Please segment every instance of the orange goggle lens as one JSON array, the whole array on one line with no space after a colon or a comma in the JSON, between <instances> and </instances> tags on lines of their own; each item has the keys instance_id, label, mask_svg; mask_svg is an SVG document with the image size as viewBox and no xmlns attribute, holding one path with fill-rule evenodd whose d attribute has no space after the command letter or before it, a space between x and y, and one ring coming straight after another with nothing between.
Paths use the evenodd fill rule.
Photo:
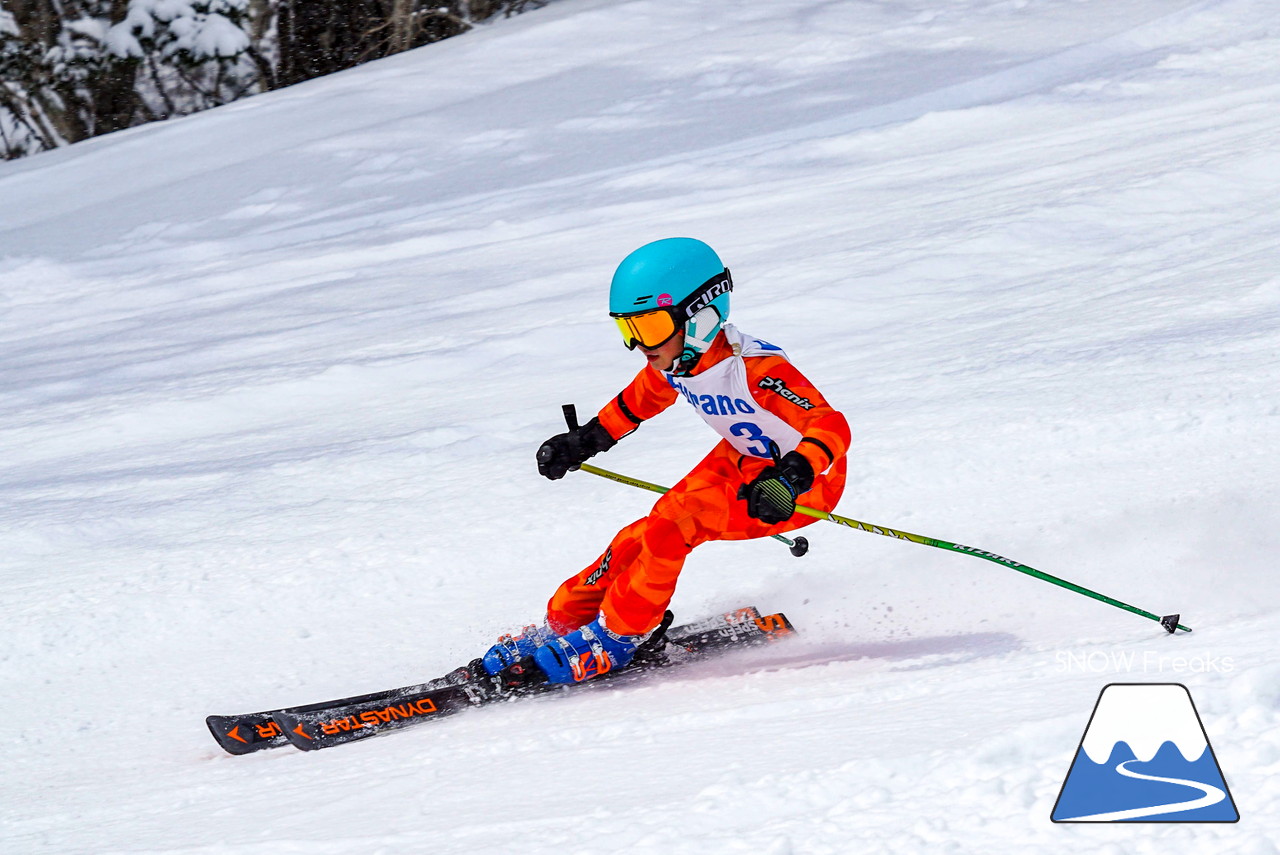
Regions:
<instances>
[{"instance_id":1,"label":"orange goggle lens","mask_svg":"<svg viewBox=\"0 0 1280 855\"><path fill-rule=\"evenodd\" d=\"M671 313L666 308L639 314L615 318L627 348L632 350L638 344L648 348L657 348L667 341L676 333L676 323Z\"/></svg>"}]
</instances>

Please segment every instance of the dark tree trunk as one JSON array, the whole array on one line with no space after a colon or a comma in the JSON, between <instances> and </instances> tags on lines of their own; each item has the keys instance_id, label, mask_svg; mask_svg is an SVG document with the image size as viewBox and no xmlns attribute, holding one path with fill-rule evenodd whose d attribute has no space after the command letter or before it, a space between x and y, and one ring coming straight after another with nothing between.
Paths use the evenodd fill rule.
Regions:
<instances>
[{"instance_id":1,"label":"dark tree trunk","mask_svg":"<svg viewBox=\"0 0 1280 855\"><path fill-rule=\"evenodd\" d=\"M279 54L278 86L285 86L348 68L385 55L386 36L376 36L386 26L388 10L378 0L282 0L277 11Z\"/></svg>"},{"instance_id":2,"label":"dark tree trunk","mask_svg":"<svg viewBox=\"0 0 1280 855\"><path fill-rule=\"evenodd\" d=\"M135 124L139 101L135 91L135 80L138 63L134 60L107 61L85 83L87 90L87 103L81 108L84 123L88 125L86 137L122 130ZM112 0L108 19L112 25L122 22L128 13L129 0Z\"/></svg>"}]
</instances>

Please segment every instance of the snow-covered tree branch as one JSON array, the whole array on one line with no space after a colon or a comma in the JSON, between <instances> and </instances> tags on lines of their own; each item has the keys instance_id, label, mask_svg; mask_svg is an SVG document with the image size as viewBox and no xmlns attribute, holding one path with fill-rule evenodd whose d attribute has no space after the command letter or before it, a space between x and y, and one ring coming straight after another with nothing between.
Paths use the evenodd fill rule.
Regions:
<instances>
[{"instance_id":1,"label":"snow-covered tree branch","mask_svg":"<svg viewBox=\"0 0 1280 855\"><path fill-rule=\"evenodd\" d=\"M419 0L10 0L0 10L0 156L9 159L77 142L99 134L200 111L260 92L330 73L465 32L477 22L542 6L547 0L452 0L428 4Z\"/></svg>"}]
</instances>

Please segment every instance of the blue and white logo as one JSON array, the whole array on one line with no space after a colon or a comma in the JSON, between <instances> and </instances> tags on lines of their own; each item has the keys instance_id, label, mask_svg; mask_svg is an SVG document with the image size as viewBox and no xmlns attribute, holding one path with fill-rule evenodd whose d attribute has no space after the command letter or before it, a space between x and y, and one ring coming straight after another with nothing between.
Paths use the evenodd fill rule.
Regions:
<instances>
[{"instance_id":1,"label":"blue and white logo","mask_svg":"<svg viewBox=\"0 0 1280 855\"><path fill-rule=\"evenodd\" d=\"M1055 822L1237 822L1239 816L1188 689L1182 684L1108 684L1102 690L1050 818Z\"/></svg>"}]
</instances>

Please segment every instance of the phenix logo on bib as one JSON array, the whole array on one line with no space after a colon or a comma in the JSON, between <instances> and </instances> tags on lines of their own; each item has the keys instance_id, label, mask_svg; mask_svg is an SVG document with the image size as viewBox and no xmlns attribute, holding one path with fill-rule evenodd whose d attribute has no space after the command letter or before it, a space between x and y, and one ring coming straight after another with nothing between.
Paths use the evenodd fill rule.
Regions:
<instances>
[{"instance_id":1,"label":"phenix logo on bib","mask_svg":"<svg viewBox=\"0 0 1280 855\"><path fill-rule=\"evenodd\" d=\"M806 410L814 408L814 403L807 398L799 395L789 389L782 378L765 377L757 384L759 388L769 390L778 394L786 400Z\"/></svg>"}]
</instances>

